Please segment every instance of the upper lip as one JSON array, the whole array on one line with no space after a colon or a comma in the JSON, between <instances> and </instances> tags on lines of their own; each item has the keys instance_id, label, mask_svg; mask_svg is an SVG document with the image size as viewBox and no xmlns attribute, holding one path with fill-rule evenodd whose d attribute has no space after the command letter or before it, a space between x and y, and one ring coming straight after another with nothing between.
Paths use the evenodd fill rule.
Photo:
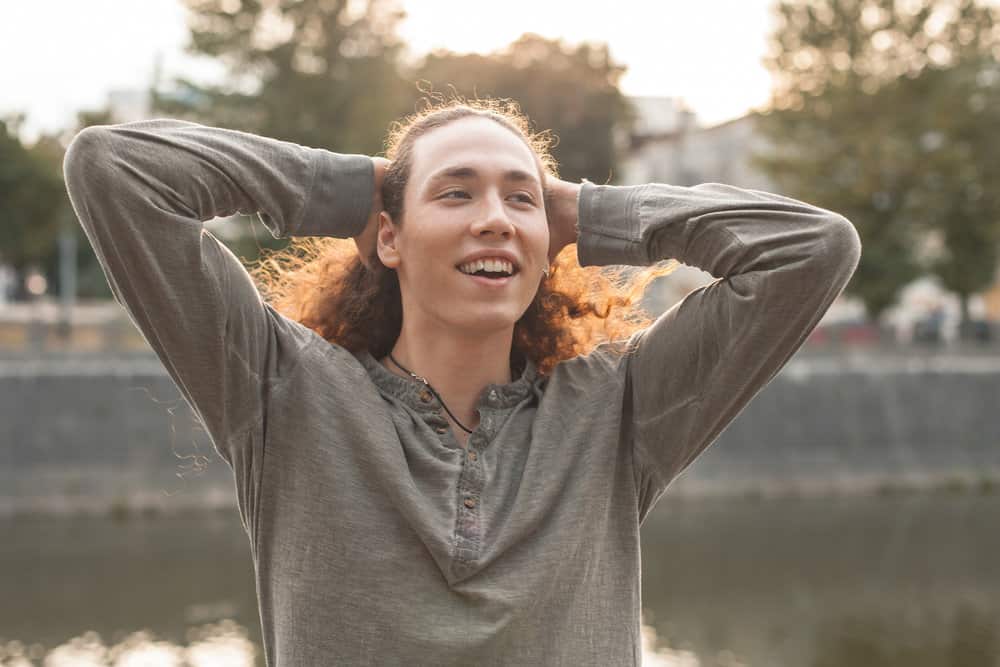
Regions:
<instances>
[{"instance_id":1,"label":"upper lip","mask_svg":"<svg viewBox=\"0 0 1000 667\"><path fill-rule=\"evenodd\" d=\"M519 263L515 254L506 250L496 249L483 249L470 254L458 262L457 266L471 262L478 259L489 258L500 258L511 262L515 273L519 271Z\"/></svg>"}]
</instances>

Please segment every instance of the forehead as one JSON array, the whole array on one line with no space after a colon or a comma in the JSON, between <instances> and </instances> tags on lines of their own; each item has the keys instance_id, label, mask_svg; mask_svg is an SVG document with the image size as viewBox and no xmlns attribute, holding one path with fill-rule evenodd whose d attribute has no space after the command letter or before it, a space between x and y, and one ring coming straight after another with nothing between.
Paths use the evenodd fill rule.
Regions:
<instances>
[{"instance_id":1,"label":"forehead","mask_svg":"<svg viewBox=\"0 0 1000 667\"><path fill-rule=\"evenodd\" d=\"M420 137L414 143L410 179L421 189L445 172L457 167L470 167L486 178L512 171L528 172L536 182L539 177L539 166L533 152L523 140L505 127L490 119L479 117L470 117L457 120L435 129Z\"/></svg>"}]
</instances>

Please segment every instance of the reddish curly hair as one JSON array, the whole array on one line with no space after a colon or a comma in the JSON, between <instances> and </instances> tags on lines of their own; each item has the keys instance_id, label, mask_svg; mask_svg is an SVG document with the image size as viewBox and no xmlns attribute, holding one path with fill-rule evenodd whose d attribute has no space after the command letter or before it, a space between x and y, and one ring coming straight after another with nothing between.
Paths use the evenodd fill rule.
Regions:
<instances>
[{"instance_id":1,"label":"reddish curly hair","mask_svg":"<svg viewBox=\"0 0 1000 667\"><path fill-rule=\"evenodd\" d=\"M367 349L377 360L389 353L401 331L403 316L400 288L396 272L382 265L374 251L369 270L361 260L353 240L325 237L296 237L282 250L263 249L260 259L247 269L267 300L279 312L311 329L326 340L356 353ZM558 362L592 351L600 342L624 340L653 321L639 302L649 282L674 270L678 262L670 260L645 267L580 267L574 243L559 252L528 308L515 323L511 354L512 367L522 366L524 359L532 359L540 376L548 375ZM476 116L492 119L522 139L534 152L544 184L548 175L558 178L557 164L550 153L552 135L548 132L534 133L516 101L504 99L465 99L456 96L453 100L432 102L392 125L385 143L387 158L392 162L386 170L382 190L383 207L393 219L402 222L403 194L411 170L414 142L418 137L461 118Z\"/></svg>"}]
</instances>

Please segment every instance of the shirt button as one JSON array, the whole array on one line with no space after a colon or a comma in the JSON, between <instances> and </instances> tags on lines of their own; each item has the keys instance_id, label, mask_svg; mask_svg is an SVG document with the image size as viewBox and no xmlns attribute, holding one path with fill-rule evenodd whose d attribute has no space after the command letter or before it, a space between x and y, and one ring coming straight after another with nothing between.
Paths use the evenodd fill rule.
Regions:
<instances>
[{"instance_id":1,"label":"shirt button","mask_svg":"<svg viewBox=\"0 0 1000 667\"><path fill-rule=\"evenodd\" d=\"M496 390L491 390L489 396L490 400L496 400L497 396Z\"/></svg>"},{"instance_id":2,"label":"shirt button","mask_svg":"<svg viewBox=\"0 0 1000 667\"><path fill-rule=\"evenodd\" d=\"M464 505L469 508L474 508L476 503L475 499L470 497L469 497L464 500Z\"/></svg>"},{"instance_id":3,"label":"shirt button","mask_svg":"<svg viewBox=\"0 0 1000 667\"><path fill-rule=\"evenodd\" d=\"M431 401L432 397L431 393L425 389L420 392L419 397L421 401L426 403Z\"/></svg>"},{"instance_id":4,"label":"shirt button","mask_svg":"<svg viewBox=\"0 0 1000 667\"><path fill-rule=\"evenodd\" d=\"M468 458L474 462L477 458L477 453L474 451L469 451L468 454Z\"/></svg>"}]
</instances>

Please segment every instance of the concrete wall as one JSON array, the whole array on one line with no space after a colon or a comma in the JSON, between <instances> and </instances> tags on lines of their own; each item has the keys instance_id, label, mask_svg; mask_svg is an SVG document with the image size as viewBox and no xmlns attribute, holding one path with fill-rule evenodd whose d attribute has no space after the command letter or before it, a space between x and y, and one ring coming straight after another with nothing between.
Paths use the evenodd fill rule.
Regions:
<instances>
[{"instance_id":1,"label":"concrete wall","mask_svg":"<svg viewBox=\"0 0 1000 667\"><path fill-rule=\"evenodd\" d=\"M960 475L972 480L1000 475L1000 422L995 401L1000 392L1000 358L988 355L968 357L808 358L797 355L703 455L673 483L667 497L708 494L865 491L884 483L934 483ZM180 394L155 358L128 360L7 361L0 363L0 514L24 511L74 512L119 507L173 509L234 505L232 472L218 456Z\"/></svg>"},{"instance_id":2,"label":"concrete wall","mask_svg":"<svg viewBox=\"0 0 1000 667\"><path fill-rule=\"evenodd\" d=\"M795 357L697 461L673 483L673 494L732 493L753 489L768 493L866 492L892 486L932 486L956 480L975 483L1000 481L1000 420L995 401L1000 392L1000 359L988 356L952 357L948 356L880 358L866 355L851 360Z\"/></svg>"},{"instance_id":3,"label":"concrete wall","mask_svg":"<svg viewBox=\"0 0 1000 667\"><path fill-rule=\"evenodd\" d=\"M58 512L100 510L113 506L176 508L234 504L231 470L220 458L161 364L156 359L115 359L69 360L59 361L7 361L0 363L0 514L31 510Z\"/></svg>"}]
</instances>

